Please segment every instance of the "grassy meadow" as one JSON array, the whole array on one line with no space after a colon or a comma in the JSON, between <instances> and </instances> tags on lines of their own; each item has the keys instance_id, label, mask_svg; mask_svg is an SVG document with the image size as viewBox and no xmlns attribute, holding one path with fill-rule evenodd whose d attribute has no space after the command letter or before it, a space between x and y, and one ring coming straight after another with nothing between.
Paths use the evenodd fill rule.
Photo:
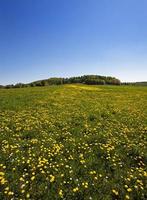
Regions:
<instances>
[{"instance_id":1,"label":"grassy meadow","mask_svg":"<svg viewBox=\"0 0 147 200\"><path fill-rule=\"evenodd\" d=\"M0 94L0 200L23 200L27 199L34 200L109 200L113 199L124 200L143 200L147 199L147 87L119 86L92 86L76 84L56 86L13 89L1 89Z\"/></svg>"}]
</instances>

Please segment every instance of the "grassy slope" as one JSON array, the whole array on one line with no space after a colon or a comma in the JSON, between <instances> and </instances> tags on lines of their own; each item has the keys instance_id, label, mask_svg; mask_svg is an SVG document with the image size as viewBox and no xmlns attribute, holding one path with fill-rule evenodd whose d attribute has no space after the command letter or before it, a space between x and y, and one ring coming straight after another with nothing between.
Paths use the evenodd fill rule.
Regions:
<instances>
[{"instance_id":1,"label":"grassy slope","mask_svg":"<svg viewBox=\"0 0 147 200\"><path fill-rule=\"evenodd\" d=\"M105 200L110 199L146 199L147 190L145 183L147 173L145 172L147 159L146 139L147 127L147 87L117 86L97 86L75 85L65 85L63 86L55 86L49 87L0 90L0 140L1 144L0 155L0 170L1 188L0 199L28 199L63 199L95 199L101 199Z\"/></svg>"}]
</instances>

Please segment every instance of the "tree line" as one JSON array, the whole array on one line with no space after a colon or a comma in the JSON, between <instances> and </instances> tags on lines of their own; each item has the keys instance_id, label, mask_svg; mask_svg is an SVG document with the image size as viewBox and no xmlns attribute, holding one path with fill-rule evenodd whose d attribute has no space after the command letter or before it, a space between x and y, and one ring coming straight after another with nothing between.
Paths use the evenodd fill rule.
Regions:
<instances>
[{"instance_id":1,"label":"tree line","mask_svg":"<svg viewBox=\"0 0 147 200\"><path fill-rule=\"evenodd\" d=\"M32 87L41 86L58 85L67 84L78 83L90 85L120 85L121 83L122 82L118 79L114 77L109 76L91 75L83 75L85 76L81 76L66 78L51 78L37 81L26 84L22 83L18 83L14 85L8 85L4 86L0 85L0 88L15 88Z\"/></svg>"},{"instance_id":2,"label":"tree line","mask_svg":"<svg viewBox=\"0 0 147 200\"><path fill-rule=\"evenodd\" d=\"M147 82L145 81L143 82L123 82L122 85L126 85L139 86L147 86Z\"/></svg>"}]
</instances>

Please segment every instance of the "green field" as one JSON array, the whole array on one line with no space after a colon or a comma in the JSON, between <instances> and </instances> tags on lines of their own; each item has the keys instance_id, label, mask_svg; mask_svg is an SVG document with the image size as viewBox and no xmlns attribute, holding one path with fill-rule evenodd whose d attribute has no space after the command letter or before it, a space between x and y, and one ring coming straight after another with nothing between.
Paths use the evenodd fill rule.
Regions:
<instances>
[{"instance_id":1,"label":"green field","mask_svg":"<svg viewBox=\"0 0 147 200\"><path fill-rule=\"evenodd\" d=\"M63 85L59 86L14 89L1 89L0 92L0 188L0 199L22 200L26 199L35 200L55 200L59 199L70 200L102 200L121 199L143 200L147 199L147 105L147 87L119 86L97 86L75 85Z\"/></svg>"}]
</instances>

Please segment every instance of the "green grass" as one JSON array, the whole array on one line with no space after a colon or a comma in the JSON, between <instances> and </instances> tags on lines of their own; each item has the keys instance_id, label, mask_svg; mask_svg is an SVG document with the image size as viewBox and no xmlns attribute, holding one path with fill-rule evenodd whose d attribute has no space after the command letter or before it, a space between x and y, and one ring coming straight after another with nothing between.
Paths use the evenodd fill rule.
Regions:
<instances>
[{"instance_id":1,"label":"green grass","mask_svg":"<svg viewBox=\"0 0 147 200\"><path fill-rule=\"evenodd\" d=\"M13 200L21 199L40 200L56 200L60 199L69 200L102 200L121 199L143 200L147 199L147 183L146 185L147 176L147 87L119 86L89 86L77 84L79 85L68 85L34 88L12 89L8 90L4 89L0 89L0 195L0 199Z\"/></svg>"}]
</instances>

